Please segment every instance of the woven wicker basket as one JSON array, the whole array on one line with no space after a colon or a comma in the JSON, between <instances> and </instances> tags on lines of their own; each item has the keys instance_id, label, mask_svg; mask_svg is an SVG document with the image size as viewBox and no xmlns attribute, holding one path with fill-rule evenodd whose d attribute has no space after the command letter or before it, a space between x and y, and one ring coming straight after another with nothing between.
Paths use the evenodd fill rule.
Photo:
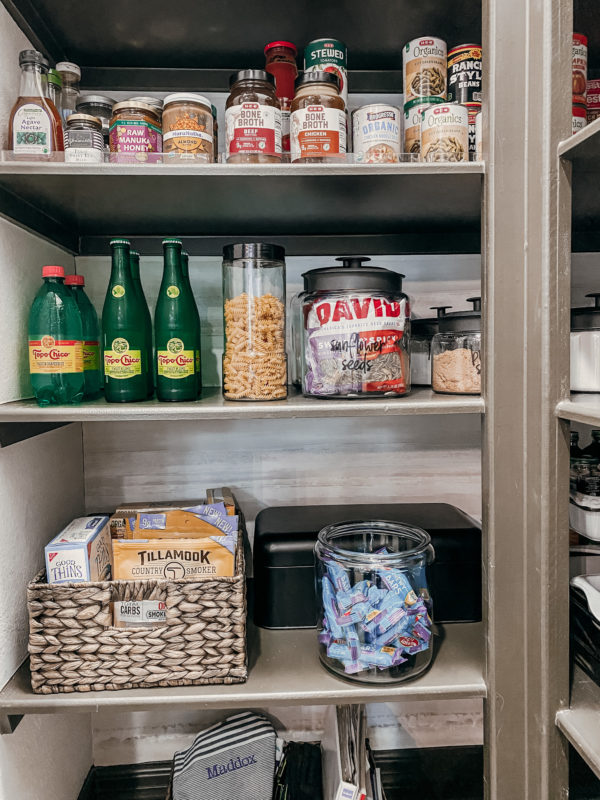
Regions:
<instances>
[{"instance_id":1,"label":"woven wicker basket","mask_svg":"<svg viewBox=\"0 0 600 800\"><path fill-rule=\"evenodd\" d=\"M44 570L28 585L28 608L30 624L29 647L32 689L37 693L83 692L148 687L241 683L247 679L244 535L239 535L236 556L236 576L229 578L213 578L200 581L109 581L94 583L47 584ZM155 628L112 628L112 601L153 599L166 601L166 624Z\"/></svg>"}]
</instances>

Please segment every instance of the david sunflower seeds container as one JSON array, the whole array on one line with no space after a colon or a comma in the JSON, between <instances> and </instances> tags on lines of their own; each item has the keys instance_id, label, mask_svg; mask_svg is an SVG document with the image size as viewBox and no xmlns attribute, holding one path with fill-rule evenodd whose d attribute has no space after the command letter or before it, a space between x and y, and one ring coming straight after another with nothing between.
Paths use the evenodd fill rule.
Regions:
<instances>
[{"instance_id":1,"label":"david sunflower seeds container","mask_svg":"<svg viewBox=\"0 0 600 800\"><path fill-rule=\"evenodd\" d=\"M421 151L421 127L423 112L431 106L443 103L443 98L433 97L412 100L404 105L404 152L418 155Z\"/></svg>"},{"instance_id":2,"label":"david sunflower seeds container","mask_svg":"<svg viewBox=\"0 0 600 800\"><path fill-rule=\"evenodd\" d=\"M416 98L435 97L446 98L447 64L447 47L445 41L432 37L424 37L407 42L403 50L403 70L405 102L407 103Z\"/></svg>"},{"instance_id":3,"label":"david sunflower seeds container","mask_svg":"<svg viewBox=\"0 0 600 800\"><path fill-rule=\"evenodd\" d=\"M372 104L361 107L352 113L353 127L353 142L356 161L367 163L398 163L401 150L401 138L402 126L400 108L383 104Z\"/></svg>"},{"instance_id":4,"label":"david sunflower seeds container","mask_svg":"<svg viewBox=\"0 0 600 800\"><path fill-rule=\"evenodd\" d=\"M469 160L468 111L464 106L454 104L450 105L441 104L427 109L423 112L421 131L421 160L429 162L460 162Z\"/></svg>"}]
</instances>

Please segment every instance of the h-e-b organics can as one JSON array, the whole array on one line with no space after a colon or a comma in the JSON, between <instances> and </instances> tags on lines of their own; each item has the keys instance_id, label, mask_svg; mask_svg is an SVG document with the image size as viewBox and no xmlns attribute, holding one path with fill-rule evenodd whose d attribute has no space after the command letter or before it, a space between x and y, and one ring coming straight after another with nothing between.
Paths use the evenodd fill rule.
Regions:
<instances>
[{"instance_id":1,"label":"h-e-b organics can","mask_svg":"<svg viewBox=\"0 0 600 800\"><path fill-rule=\"evenodd\" d=\"M423 112L421 131L421 160L431 162L460 162L469 160L468 121L468 110L464 106L455 104L441 104L430 107Z\"/></svg>"},{"instance_id":2,"label":"h-e-b organics can","mask_svg":"<svg viewBox=\"0 0 600 800\"><path fill-rule=\"evenodd\" d=\"M439 104L444 102L441 98L433 97L412 100L404 105L404 152L409 154L418 155L421 150L421 125L424 110L430 106Z\"/></svg>"},{"instance_id":3,"label":"h-e-b organics can","mask_svg":"<svg viewBox=\"0 0 600 800\"><path fill-rule=\"evenodd\" d=\"M446 42L440 39L432 37L422 37L408 42L403 49L403 70L405 103L417 98L432 97L436 96L446 100L447 58Z\"/></svg>"}]
</instances>

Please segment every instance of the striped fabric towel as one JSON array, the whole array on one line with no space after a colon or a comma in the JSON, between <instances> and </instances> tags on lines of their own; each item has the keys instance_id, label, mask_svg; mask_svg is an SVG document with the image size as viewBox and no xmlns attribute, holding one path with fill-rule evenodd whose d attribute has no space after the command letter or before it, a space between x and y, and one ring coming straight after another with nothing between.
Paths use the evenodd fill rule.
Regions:
<instances>
[{"instance_id":1,"label":"striped fabric towel","mask_svg":"<svg viewBox=\"0 0 600 800\"><path fill-rule=\"evenodd\" d=\"M245 712L230 717L200 733L189 749L175 754L173 776L173 800L272 800L275 763L276 733L272 725L265 717L249 712Z\"/></svg>"}]
</instances>

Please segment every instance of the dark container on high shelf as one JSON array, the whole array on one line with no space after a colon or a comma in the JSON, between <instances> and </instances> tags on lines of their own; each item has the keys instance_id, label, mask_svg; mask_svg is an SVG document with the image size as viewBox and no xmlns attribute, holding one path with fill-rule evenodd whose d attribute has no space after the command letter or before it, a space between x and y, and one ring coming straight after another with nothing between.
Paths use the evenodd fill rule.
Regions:
<instances>
[{"instance_id":1,"label":"dark container on high shelf","mask_svg":"<svg viewBox=\"0 0 600 800\"><path fill-rule=\"evenodd\" d=\"M163 240L164 256L164 270L156 306L154 323L157 372L156 391L159 401L188 401L197 399L196 352L199 337L198 320L194 312L195 304L189 283L184 278L182 268L182 241L177 239L170 238Z\"/></svg>"},{"instance_id":2,"label":"dark container on high shelf","mask_svg":"<svg viewBox=\"0 0 600 800\"><path fill-rule=\"evenodd\" d=\"M140 270L140 253L136 250L130 250L130 265L133 282L140 301L143 307L145 318L145 330L149 363L147 373L148 397L152 397L154 390L154 371L152 367L154 362L153 353L153 339L152 320L141 281Z\"/></svg>"},{"instance_id":3,"label":"dark container on high shelf","mask_svg":"<svg viewBox=\"0 0 600 800\"><path fill-rule=\"evenodd\" d=\"M189 273L189 253L182 251L182 272L192 297L193 303L193 309L197 322L197 340L195 348L195 369L197 381L197 393L200 397L202 388L201 361L201 326L199 312L195 299Z\"/></svg>"},{"instance_id":4,"label":"dark container on high shelf","mask_svg":"<svg viewBox=\"0 0 600 800\"><path fill-rule=\"evenodd\" d=\"M83 347L84 397L89 398L95 397L101 392L103 381L100 356L100 325L96 311L85 291L85 280L83 275L68 275L65 279L65 285L69 287L79 309L83 330Z\"/></svg>"},{"instance_id":5,"label":"dark container on high shelf","mask_svg":"<svg viewBox=\"0 0 600 800\"><path fill-rule=\"evenodd\" d=\"M109 402L138 402L146 399L148 391L148 371L150 360L147 344L144 309L132 278L130 262L130 242L124 239L111 240L112 256L112 269L102 314L102 345L103 349L105 398Z\"/></svg>"}]
</instances>

